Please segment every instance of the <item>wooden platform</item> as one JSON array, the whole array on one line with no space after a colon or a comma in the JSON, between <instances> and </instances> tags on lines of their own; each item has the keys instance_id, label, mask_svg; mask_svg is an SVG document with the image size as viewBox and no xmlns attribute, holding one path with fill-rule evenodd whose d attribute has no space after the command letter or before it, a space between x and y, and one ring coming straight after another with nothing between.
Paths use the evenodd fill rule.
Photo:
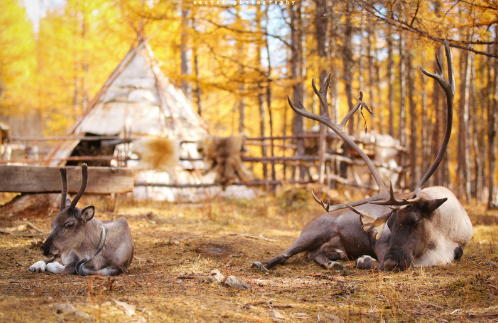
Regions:
<instances>
[{"instance_id":1,"label":"wooden platform","mask_svg":"<svg viewBox=\"0 0 498 323\"><path fill-rule=\"evenodd\" d=\"M54 193L61 192L62 185L59 167L37 166L24 166L0 165L0 192L39 193ZM94 167L88 167L88 184L85 193L96 194L104 194L132 192L134 187L134 177L133 170L124 168ZM71 167L67 166L69 193L77 193L81 185L81 167Z\"/></svg>"}]
</instances>

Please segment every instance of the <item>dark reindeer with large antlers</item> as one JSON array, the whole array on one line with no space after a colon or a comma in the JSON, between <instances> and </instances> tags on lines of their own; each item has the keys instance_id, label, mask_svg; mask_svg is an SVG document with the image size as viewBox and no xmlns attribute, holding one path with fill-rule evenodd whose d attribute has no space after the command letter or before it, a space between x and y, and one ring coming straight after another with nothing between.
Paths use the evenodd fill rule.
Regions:
<instances>
[{"instance_id":1,"label":"dark reindeer with large antlers","mask_svg":"<svg viewBox=\"0 0 498 323\"><path fill-rule=\"evenodd\" d=\"M93 205L80 210L76 205L85 191L88 180L88 173L87 164L82 164L82 181L81 188L72 202L67 195L67 168L60 168L62 187L60 211L51 223L52 231L41 247L42 254L49 258L37 262L28 268L32 271L70 274L111 276L127 271L133 257L134 249L130 230L127 222L123 217L113 221L106 221L102 222L94 218L95 209ZM62 264L54 260L60 256Z\"/></svg>"},{"instance_id":2,"label":"dark reindeer with large antlers","mask_svg":"<svg viewBox=\"0 0 498 323\"><path fill-rule=\"evenodd\" d=\"M444 140L435 160L414 191L409 193L393 194L392 184L389 191L382 181L376 168L366 154L350 139L345 130L345 126L350 116L359 109L367 107L360 92L359 104L349 112L339 125L334 124L329 117L326 94L330 78L326 79L323 89L318 90L312 81L313 89L318 96L324 113L319 116L308 112L300 102L301 107L296 107L289 99L289 103L293 110L303 116L318 121L332 129L362 157L369 168L380 190L378 195L348 204L332 205L319 200L313 195L314 199L327 211L314 218L303 230L292 246L282 253L263 263L253 263L263 270L285 262L289 258L301 252L309 252L309 257L327 268L344 267L335 261L350 258L356 259L357 267L363 269L378 268L388 270L404 270L411 266L428 266L448 264L462 256L463 248L472 237L472 224L465 210L451 191L443 187L431 187L420 190L437 168L443 157L450 138L453 115L453 102L455 89L450 48L447 42L445 42L449 82L445 80L442 67L436 53L436 59L441 73L430 73L421 68L422 72L439 83L446 95L448 119Z\"/></svg>"}]
</instances>

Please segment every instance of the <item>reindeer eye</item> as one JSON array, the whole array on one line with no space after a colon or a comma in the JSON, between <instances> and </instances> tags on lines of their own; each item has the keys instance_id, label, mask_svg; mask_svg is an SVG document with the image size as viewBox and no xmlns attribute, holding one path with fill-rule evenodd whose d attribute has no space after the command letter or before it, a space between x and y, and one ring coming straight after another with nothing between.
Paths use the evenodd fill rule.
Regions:
<instances>
[{"instance_id":1,"label":"reindeer eye","mask_svg":"<svg viewBox=\"0 0 498 323\"><path fill-rule=\"evenodd\" d=\"M67 225L66 223L65 229L73 229L75 225L74 223L68 223Z\"/></svg>"}]
</instances>

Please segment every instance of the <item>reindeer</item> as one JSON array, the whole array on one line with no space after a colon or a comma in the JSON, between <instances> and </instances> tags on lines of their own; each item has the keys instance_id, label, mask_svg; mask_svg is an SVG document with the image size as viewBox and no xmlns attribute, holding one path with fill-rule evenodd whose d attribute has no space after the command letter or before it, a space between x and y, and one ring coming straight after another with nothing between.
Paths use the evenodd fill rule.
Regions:
<instances>
[{"instance_id":1,"label":"reindeer","mask_svg":"<svg viewBox=\"0 0 498 323\"><path fill-rule=\"evenodd\" d=\"M334 124L329 116L326 97L330 74L325 81L324 89L318 90L312 81L313 88L320 100L324 113L319 116L308 112L303 105L297 107L288 99L291 108L302 116L318 121L332 129L362 157L370 170L381 191L378 195L347 204L330 205L330 200L326 203L316 198L312 191L314 198L326 211L313 219L303 230L292 246L282 253L263 263L258 262L252 263L263 271L278 264L282 264L289 258L301 252L309 252L308 257L326 268L344 269L343 265L335 261L354 257L358 268L364 269L404 270L412 266L431 266L448 264L462 256L464 247L472 237L472 224L465 210L451 191L443 187L431 187L420 190L434 172L442 160L451 134L455 85L453 74L451 54L448 44L445 40L445 50L447 59L449 83L445 80L440 62L436 54L437 63L441 72L430 73L421 68L422 72L439 83L446 95L448 119L444 140L435 160L414 191L409 193L394 194L392 184L389 191L385 186L377 170L369 158L348 136L345 131L345 126L350 116L359 108L365 108L371 112L362 100L361 91L358 105L348 113L339 125ZM354 215L359 214L359 218Z\"/></svg>"},{"instance_id":2,"label":"reindeer","mask_svg":"<svg viewBox=\"0 0 498 323\"><path fill-rule=\"evenodd\" d=\"M130 230L127 222L123 217L113 221L106 221L102 222L94 218L95 209L93 205L80 210L76 205L84 192L88 181L88 171L87 164L82 164L82 183L79 191L72 202L67 195L67 168L60 168L62 180L62 187L60 211L51 223L52 230L40 249L47 258L32 265L29 269L32 271L70 274L113 276L127 271L133 257L134 249ZM62 264L54 260L60 256Z\"/></svg>"}]
</instances>

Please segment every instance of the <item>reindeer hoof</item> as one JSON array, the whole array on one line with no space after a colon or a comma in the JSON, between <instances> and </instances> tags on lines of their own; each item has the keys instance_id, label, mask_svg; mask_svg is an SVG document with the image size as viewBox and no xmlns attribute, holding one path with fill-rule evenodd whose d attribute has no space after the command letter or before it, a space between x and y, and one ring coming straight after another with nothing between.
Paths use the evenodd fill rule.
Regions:
<instances>
[{"instance_id":1,"label":"reindeer hoof","mask_svg":"<svg viewBox=\"0 0 498 323\"><path fill-rule=\"evenodd\" d=\"M257 261L251 264L251 268L257 267L258 268L264 273L267 274L269 273L269 270L261 263Z\"/></svg>"},{"instance_id":2,"label":"reindeer hoof","mask_svg":"<svg viewBox=\"0 0 498 323\"><path fill-rule=\"evenodd\" d=\"M364 255L356 260L356 264L358 269L373 269L378 267L377 262L377 260L368 255Z\"/></svg>"},{"instance_id":3,"label":"reindeer hoof","mask_svg":"<svg viewBox=\"0 0 498 323\"><path fill-rule=\"evenodd\" d=\"M345 275L345 267L341 263L333 261L330 261L326 266L328 270L333 270L337 273L343 276Z\"/></svg>"},{"instance_id":4,"label":"reindeer hoof","mask_svg":"<svg viewBox=\"0 0 498 323\"><path fill-rule=\"evenodd\" d=\"M45 272L46 268L46 264L45 261L42 260L37 262L31 266L29 268L30 271L35 272L41 273Z\"/></svg>"}]
</instances>

